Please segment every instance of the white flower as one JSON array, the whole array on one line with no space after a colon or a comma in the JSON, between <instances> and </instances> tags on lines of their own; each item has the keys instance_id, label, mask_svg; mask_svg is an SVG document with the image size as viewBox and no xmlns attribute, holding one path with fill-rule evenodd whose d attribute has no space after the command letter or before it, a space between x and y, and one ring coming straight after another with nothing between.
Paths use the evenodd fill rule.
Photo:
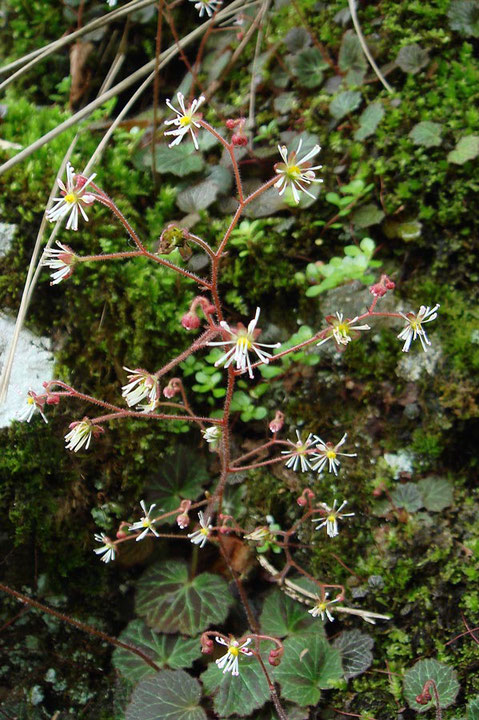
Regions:
<instances>
[{"instance_id":1,"label":"white flower","mask_svg":"<svg viewBox=\"0 0 479 720\"><path fill-rule=\"evenodd\" d=\"M258 321L260 313L260 308L258 307L254 318L249 322L247 329L240 322L236 330L232 330L226 322L222 321L220 323L221 327L231 335L231 339L226 341L210 342L206 344L209 346L232 346L228 351L215 362L215 366L223 365L226 369L235 361L237 371L244 372L247 370L250 378L254 377L249 351L253 350L261 362L268 364L272 355L259 349L264 347L273 348L279 348L282 343L270 344L256 343L256 338L260 331L255 329Z\"/></svg>"},{"instance_id":2,"label":"white flower","mask_svg":"<svg viewBox=\"0 0 479 720\"><path fill-rule=\"evenodd\" d=\"M317 154L321 149L318 144L299 161L297 157L301 149L302 143L302 138L299 142L297 150L292 152L288 159L288 152L286 146L277 146L284 163L276 163L274 170L280 176L274 186L279 189L279 194L282 195L287 187L291 187L295 202L299 204L299 192L304 192L314 199L314 195L307 190L305 186L314 183L321 183L323 180L315 177L315 171L320 170L323 166L311 166L309 160Z\"/></svg>"},{"instance_id":3,"label":"white flower","mask_svg":"<svg viewBox=\"0 0 479 720\"><path fill-rule=\"evenodd\" d=\"M153 521L150 517L150 515L156 506L156 504L151 505L147 512L144 500L141 500L140 503L142 509L145 515L138 521L130 525L129 530L132 531L138 530L142 530L141 534L136 538L136 541L140 541L147 535L150 530L156 537L160 537L159 536L153 525Z\"/></svg>"},{"instance_id":4,"label":"white flower","mask_svg":"<svg viewBox=\"0 0 479 720\"><path fill-rule=\"evenodd\" d=\"M286 467L296 471L299 463L301 463L301 471L305 472L312 467L307 456L311 454L307 451L314 447L317 439L313 439L314 436L310 433L304 443L301 439L300 433L297 429L296 431L298 441L295 443L289 440L287 441L293 446L292 450L281 451L281 454L288 455L290 456L285 465Z\"/></svg>"},{"instance_id":5,"label":"white flower","mask_svg":"<svg viewBox=\"0 0 479 720\"><path fill-rule=\"evenodd\" d=\"M312 455L312 461L316 461L315 463L311 462L312 469L315 471L322 472L328 463L328 471L337 475L337 470L340 466L340 462L337 457L338 456L356 457L358 453L348 453L338 452L338 450L345 442L347 438L347 433L345 433L339 442L335 446L330 442L324 442L317 436L315 436L315 440L318 444L316 446L315 451Z\"/></svg>"},{"instance_id":6,"label":"white flower","mask_svg":"<svg viewBox=\"0 0 479 720\"><path fill-rule=\"evenodd\" d=\"M324 622L326 616L329 621L333 622L334 618L329 610L329 606L333 603L338 602L338 599L328 600L329 593L325 593L324 599L318 599L318 601L313 608L308 611L313 617L317 617L319 615Z\"/></svg>"},{"instance_id":7,"label":"white flower","mask_svg":"<svg viewBox=\"0 0 479 720\"><path fill-rule=\"evenodd\" d=\"M131 373L128 377L129 383L122 387L122 395L130 408L147 398L149 403L141 408L143 412L150 412L155 409L159 393L158 379L146 371L140 368L134 370L124 367L127 372Z\"/></svg>"},{"instance_id":8,"label":"white flower","mask_svg":"<svg viewBox=\"0 0 479 720\"><path fill-rule=\"evenodd\" d=\"M76 421L70 424L70 432L65 435L66 449L78 452L84 445L87 450L94 432L92 424L87 418L82 421Z\"/></svg>"},{"instance_id":9,"label":"white flower","mask_svg":"<svg viewBox=\"0 0 479 720\"><path fill-rule=\"evenodd\" d=\"M217 425L213 425L201 431L204 439L207 443L211 444L213 448L217 447L222 437L223 433L221 427Z\"/></svg>"},{"instance_id":10,"label":"white flower","mask_svg":"<svg viewBox=\"0 0 479 720\"><path fill-rule=\"evenodd\" d=\"M343 313L338 312L334 315L326 316L326 320L331 327L328 330L328 334L321 341L317 343L318 346L333 338L340 350L342 346L346 346L352 339L359 336L359 331L370 330L370 326L366 324L364 325L354 325L358 318L357 316L352 319L344 319Z\"/></svg>"},{"instance_id":11,"label":"white flower","mask_svg":"<svg viewBox=\"0 0 479 720\"><path fill-rule=\"evenodd\" d=\"M166 125L175 125L177 129L164 132L165 136L170 135L175 136L174 140L169 145L169 147L179 144L185 135L190 132L195 147L198 151L198 145L195 128L198 129L201 127L197 120L196 113L198 109L205 100L205 96L201 96L197 99L194 99L190 105L186 109L183 94L179 91L177 94L177 100L181 110L177 110L173 105L170 99L166 100L167 106L178 116L170 120L165 121Z\"/></svg>"},{"instance_id":12,"label":"white flower","mask_svg":"<svg viewBox=\"0 0 479 720\"><path fill-rule=\"evenodd\" d=\"M43 411L45 403L45 398L41 399L33 390L28 390L25 406L18 414L17 417L19 421L25 421L30 422L36 410L41 414L41 415L45 423L49 422Z\"/></svg>"},{"instance_id":13,"label":"white flower","mask_svg":"<svg viewBox=\"0 0 479 720\"><path fill-rule=\"evenodd\" d=\"M199 545L200 548L203 548L210 534L210 530L214 527L208 524L210 519L205 517L203 512L199 511L198 515L200 526L200 528L187 536L193 544Z\"/></svg>"},{"instance_id":14,"label":"white flower","mask_svg":"<svg viewBox=\"0 0 479 720\"><path fill-rule=\"evenodd\" d=\"M117 0L107 0L107 3L110 8L115 7L117 4Z\"/></svg>"},{"instance_id":15,"label":"white flower","mask_svg":"<svg viewBox=\"0 0 479 720\"><path fill-rule=\"evenodd\" d=\"M252 651L247 649L247 647L251 641L249 637L245 642L241 644L233 638L228 643L222 638L217 636L215 639L218 643L227 647L227 653L215 661L218 667L223 670L223 674L230 672L234 676L239 676L239 662L238 660L240 653L247 656L253 655Z\"/></svg>"},{"instance_id":16,"label":"white flower","mask_svg":"<svg viewBox=\"0 0 479 720\"><path fill-rule=\"evenodd\" d=\"M94 537L97 542L103 543L102 547L94 549L94 552L100 556L102 553L101 561L107 563L114 560L116 552L116 547L113 541L109 537L102 533L103 534L95 534Z\"/></svg>"},{"instance_id":17,"label":"white flower","mask_svg":"<svg viewBox=\"0 0 479 720\"><path fill-rule=\"evenodd\" d=\"M68 229L78 230L78 211L80 211L85 221L89 221L83 206L91 205L95 200L95 195L84 191L97 175L93 174L88 179L81 175L76 175L71 164L68 162L66 167L67 177L66 187L61 178L56 179L61 190L62 198L54 198L56 205L49 209L46 214L46 218L52 222L59 220L70 214L66 227Z\"/></svg>"},{"instance_id":18,"label":"white flower","mask_svg":"<svg viewBox=\"0 0 479 720\"><path fill-rule=\"evenodd\" d=\"M52 248L46 249L43 254L42 264L47 267L56 271L51 274L52 282L49 284L54 285L71 276L73 272L73 266L76 260L76 256L70 247L61 243L57 240L56 243L60 249Z\"/></svg>"},{"instance_id":19,"label":"white flower","mask_svg":"<svg viewBox=\"0 0 479 720\"><path fill-rule=\"evenodd\" d=\"M436 319L438 310L441 305L437 304L432 308L421 305L418 314L410 313L406 314L400 313L407 323L401 332L397 335L398 339L404 340L404 344L402 350L404 352L408 352L412 341L419 337L424 352L427 352L427 348L431 343L422 327L422 323L430 322Z\"/></svg>"},{"instance_id":20,"label":"white flower","mask_svg":"<svg viewBox=\"0 0 479 720\"><path fill-rule=\"evenodd\" d=\"M222 4L222 0L201 0L197 3L196 0L190 0L190 2L195 2L195 9L199 11L199 18L203 17L205 11L209 18L213 15L217 8Z\"/></svg>"},{"instance_id":21,"label":"white flower","mask_svg":"<svg viewBox=\"0 0 479 720\"><path fill-rule=\"evenodd\" d=\"M318 518L313 518L312 521L318 523L315 529L318 530L323 527L326 526L327 535L332 538L337 536L339 534L337 521L346 517L350 517L354 516L354 513L343 513L342 509L347 505L347 501L343 501L339 508L336 509L336 498L331 509L326 503L320 503L326 513L326 517L324 519Z\"/></svg>"}]
</instances>

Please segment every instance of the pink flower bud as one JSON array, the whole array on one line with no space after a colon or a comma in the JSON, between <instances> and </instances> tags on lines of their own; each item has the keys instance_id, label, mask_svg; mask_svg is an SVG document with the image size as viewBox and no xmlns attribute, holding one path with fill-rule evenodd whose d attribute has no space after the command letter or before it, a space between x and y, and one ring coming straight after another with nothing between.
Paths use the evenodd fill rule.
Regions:
<instances>
[{"instance_id":1,"label":"pink flower bud","mask_svg":"<svg viewBox=\"0 0 479 720\"><path fill-rule=\"evenodd\" d=\"M206 635L202 634L200 642L201 642L201 650L203 654L209 654L213 652L214 645L212 640Z\"/></svg>"},{"instance_id":2,"label":"pink flower bud","mask_svg":"<svg viewBox=\"0 0 479 720\"><path fill-rule=\"evenodd\" d=\"M280 411L276 411L275 417L269 424L269 428L271 432L275 434L281 430L283 426L284 422L284 414Z\"/></svg>"},{"instance_id":3,"label":"pink flower bud","mask_svg":"<svg viewBox=\"0 0 479 720\"><path fill-rule=\"evenodd\" d=\"M200 320L196 314L196 313L189 311L182 317L181 324L187 331L197 329L200 325Z\"/></svg>"},{"instance_id":4,"label":"pink flower bud","mask_svg":"<svg viewBox=\"0 0 479 720\"><path fill-rule=\"evenodd\" d=\"M180 529L184 529L188 527L190 521L189 517L187 513L183 513L177 516L177 523Z\"/></svg>"},{"instance_id":5,"label":"pink flower bud","mask_svg":"<svg viewBox=\"0 0 479 720\"><path fill-rule=\"evenodd\" d=\"M235 128L238 121L233 119L229 119L231 118L227 119L225 124L228 129L232 130Z\"/></svg>"},{"instance_id":6,"label":"pink flower bud","mask_svg":"<svg viewBox=\"0 0 479 720\"><path fill-rule=\"evenodd\" d=\"M246 135L238 133L234 133L232 137L232 144L235 146L246 146L248 143L248 139Z\"/></svg>"},{"instance_id":7,"label":"pink flower bud","mask_svg":"<svg viewBox=\"0 0 479 720\"><path fill-rule=\"evenodd\" d=\"M386 294L388 290L392 290L395 288L395 284L386 274L382 274L378 283L372 285L369 289L370 293L376 297L382 297Z\"/></svg>"},{"instance_id":8,"label":"pink flower bud","mask_svg":"<svg viewBox=\"0 0 479 720\"><path fill-rule=\"evenodd\" d=\"M48 394L46 400L47 404L51 405L55 405L60 403L60 396L57 394Z\"/></svg>"}]
</instances>

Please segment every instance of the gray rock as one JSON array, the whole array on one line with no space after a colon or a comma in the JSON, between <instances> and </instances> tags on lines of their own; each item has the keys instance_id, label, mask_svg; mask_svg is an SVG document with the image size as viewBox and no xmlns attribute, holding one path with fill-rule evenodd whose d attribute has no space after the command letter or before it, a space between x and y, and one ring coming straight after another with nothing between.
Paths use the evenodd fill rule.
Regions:
<instances>
[{"instance_id":1,"label":"gray rock","mask_svg":"<svg viewBox=\"0 0 479 720\"><path fill-rule=\"evenodd\" d=\"M25 407L28 390L32 389L39 394L42 390L42 383L53 378L54 359L51 352L49 339L37 337L27 329L23 329L20 334L15 356L6 400L4 404L0 406L0 427L7 427ZM0 314L0 376L3 369L9 349L15 326L15 320L4 315ZM35 413L34 417L39 414Z\"/></svg>"},{"instance_id":2,"label":"gray rock","mask_svg":"<svg viewBox=\"0 0 479 720\"><path fill-rule=\"evenodd\" d=\"M415 382L419 379L424 372L431 376L434 374L437 365L442 355L442 350L436 339L434 345L428 348L428 352L423 352L420 346L419 340L417 340L418 347L412 345L410 351L404 354L401 358L396 368L396 374L406 381Z\"/></svg>"},{"instance_id":3,"label":"gray rock","mask_svg":"<svg viewBox=\"0 0 479 720\"><path fill-rule=\"evenodd\" d=\"M13 240L16 230L17 226L14 224L0 222L0 257L4 256L8 253L11 248Z\"/></svg>"}]
</instances>

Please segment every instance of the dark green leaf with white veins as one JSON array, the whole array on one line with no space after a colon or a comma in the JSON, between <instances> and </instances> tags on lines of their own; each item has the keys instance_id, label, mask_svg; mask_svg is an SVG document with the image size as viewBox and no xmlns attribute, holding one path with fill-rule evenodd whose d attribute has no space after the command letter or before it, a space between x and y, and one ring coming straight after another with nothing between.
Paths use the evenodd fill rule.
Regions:
<instances>
[{"instance_id":1,"label":"dark green leaf with white veins","mask_svg":"<svg viewBox=\"0 0 479 720\"><path fill-rule=\"evenodd\" d=\"M290 635L307 632L316 632L323 634L323 627L317 623L307 611L307 607L294 600L279 590L275 589L265 600L262 612L260 618L260 626L263 633L280 638Z\"/></svg>"},{"instance_id":2,"label":"dark green leaf with white veins","mask_svg":"<svg viewBox=\"0 0 479 720\"><path fill-rule=\"evenodd\" d=\"M329 107L330 114L337 120L341 119L358 108L362 101L362 94L358 91L346 91L337 95L332 101Z\"/></svg>"},{"instance_id":3,"label":"dark green leaf with white veins","mask_svg":"<svg viewBox=\"0 0 479 720\"><path fill-rule=\"evenodd\" d=\"M166 145L160 145L156 147L155 152L156 170L160 173L166 173L168 172L180 177L188 176L191 173L200 171L204 167L204 162L201 154L195 150L193 143L184 143L170 148ZM151 165L151 151L149 150L143 156L145 165Z\"/></svg>"},{"instance_id":4,"label":"dark green leaf with white veins","mask_svg":"<svg viewBox=\"0 0 479 720\"><path fill-rule=\"evenodd\" d=\"M337 685L344 675L339 651L331 646L325 638L318 633L314 634L307 633L302 635L296 635L286 639L284 643L284 655L280 665L274 669L274 677L279 683L281 687L281 695L286 699L296 703L302 707L317 704L321 696L321 689L331 688Z\"/></svg>"},{"instance_id":5,"label":"dark green leaf with white veins","mask_svg":"<svg viewBox=\"0 0 479 720\"><path fill-rule=\"evenodd\" d=\"M201 656L201 646L199 638L184 638L179 636L159 634L146 626L142 620L134 619L127 627L120 636L120 640L141 650L159 666L163 668L167 667L173 669L190 667L194 661ZM124 649L116 647L113 654L113 665L122 675L132 682L136 683L148 676L157 672L137 655Z\"/></svg>"},{"instance_id":6,"label":"dark green leaf with white veins","mask_svg":"<svg viewBox=\"0 0 479 720\"><path fill-rule=\"evenodd\" d=\"M376 130L378 125L384 116L385 112L381 102L376 102L369 105L362 113L359 118L360 127L355 131L354 138L359 141L360 141L372 135Z\"/></svg>"},{"instance_id":7,"label":"dark green leaf with white veins","mask_svg":"<svg viewBox=\"0 0 479 720\"><path fill-rule=\"evenodd\" d=\"M339 650L341 654L344 671L344 676L347 680L364 672L368 669L372 662L373 656L371 651L375 641L368 634L355 630L342 632L333 642L333 646Z\"/></svg>"},{"instance_id":8,"label":"dark green leaf with white veins","mask_svg":"<svg viewBox=\"0 0 479 720\"><path fill-rule=\"evenodd\" d=\"M445 708L453 703L459 690L459 684L457 680L457 674L453 668L445 664L432 659L419 660L411 669L406 672L404 679L404 695L410 707L419 712L425 712L435 706L434 694L431 687L431 701L423 705L417 703L416 697L423 692L424 685L429 679L435 682L439 698L439 703L441 708Z\"/></svg>"},{"instance_id":9,"label":"dark green leaf with white veins","mask_svg":"<svg viewBox=\"0 0 479 720\"><path fill-rule=\"evenodd\" d=\"M199 704L201 696L201 687L198 681L182 670L173 671L165 670L141 681L134 690L129 704L125 713L125 720L206 720L206 713Z\"/></svg>"},{"instance_id":10,"label":"dark green leaf with white veins","mask_svg":"<svg viewBox=\"0 0 479 720\"><path fill-rule=\"evenodd\" d=\"M396 58L396 64L405 72L411 74L415 74L418 72L429 63L429 55L428 51L423 49L417 44L413 44L402 47Z\"/></svg>"},{"instance_id":11,"label":"dark green leaf with white veins","mask_svg":"<svg viewBox=\"0 0 479 720\"><path fill-rule=\"evenodd\" d=\"M294 70L296 75L301 84L308 88L314 88L319 86L323 80L323 70L327 67L318 49L314 48L308 48L297 54Z\"/></svg>"},{"instance_id":12,"label":"dark green leaf with white veins","mask_svg":"<svg viewBox=\"0 0 479 720\"><path fill-rule=\"evenodd\" d=\"M240 654L238 659L239 663L239 676L232 676L231 672L225 673L212 661L201 677L206 693L214 695L214 709L222 717L226 718L233 715L243 717L249 715L255 710L261 707L270 697L267 683L259 662L255 657L250 657ZM263 659L267 665L267 654Z\"/></svg>"},{"instance_id":13,"label":"dark green leaf with white veins","mask_svg":"<svg viewBox=\"0 0 479 720\"><path fill-rule=\"evenodd\" d=\"M150 567L139 580L136 598L136 613L145 618L147 624L156 630L168 633L181 633L192 636L201 632L213 623L220 625L225 619L232 601L226 582L220 577L207 573L201 573L190 580L186 563L171 560Z\"/></svg>"},{"instance_id":14,"label":"dark green leaf with white veins","mask_svg":"<svg viewBox=\"0 0 479 720\"><path fill-rule=\"evenodd\" d=\"M178 507L182 499L196 500L203 492L203 486L209 478L204 461L201 457L192 454L191 448L179 447L174 455L162 461L160 472L149 485L148 499L154 501L165 513ZM175 522L175 516L170 521Z\"/></svg>"},{"instance_id":15,"label":"dark green leaf with white veins","mask_svg":"<svg viewBox=\"0 0 479 720\"><path fill-rule=\"evenodd\" d=\"M415 125L409 133L409 137L413 140L414 144L427 147L439 146L442 141L441 134L442 128L442 124L428 121L423 121Z\"/></svg>"}]
</instances>

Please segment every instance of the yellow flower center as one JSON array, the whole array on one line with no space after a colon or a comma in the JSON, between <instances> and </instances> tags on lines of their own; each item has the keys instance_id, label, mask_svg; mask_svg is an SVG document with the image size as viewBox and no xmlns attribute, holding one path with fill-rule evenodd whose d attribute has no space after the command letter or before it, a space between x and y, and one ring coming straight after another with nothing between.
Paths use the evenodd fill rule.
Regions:
<instances>
[{"instance_id":1,"label":"yellow flower center","mask_svg":"<svg viewBox=\"0 0 479 720\"><path fill-rule=\"evenodd\" d=\"M151 522L149 518L144 518L142 521L142 526L146 528L148 528L151 526Z\"/></svg>"},{"instance_id":2,"label":"yellow flower center","mask_svg":"<svg viewBox=\"0 0 479 720\"><path fill-rule=\"evenodd\" d=\"M180 126L184 127L189 125L190 123L191 125L192 118L190 115L186 115L180 118Z\"/></svg>"},{"instance_id":3,"label":"yellow flower center","mask_svg":"<svg viewBox=\"0 0 479 720\"><path fill-rule=\"evenodd\" d=\"M64 200L68 203L72 204L76 202L77 200L77 198L75 194L74 193L70 193L66 195L65 194Z\"/></svg>"},{"instance_id":4,"label":"yellow flower center","mask_svg":"<svg viewBox=\"0 0 479 720\"><path fill-rule=\"evenodd\" d=\"M235 657L237 657L239 654L239 648L233 645L230 645L228 648L229 653Z\"/></svg>"},{"instance_id":5,"label":"yellow flower center","mask_svg":"<svg viewBox=\"0 0 479 720\"><path fill-rule=\"evenodd\" d=\"M319 604L318 602L317 608L319 612L324 612L326 608L327 604L326 602L320 602Z\"/></svg>"},{"instance_id":6,"label":"yellow flower center","mask_svg":"<svg viewBox=\"0 0 479 720\"><path fill-rule=\"evenodd\" d=\"M336 516L334 514L330 514L327 518L327 522L332 523L334 523L336 520Z\"/></svg>"},{"instance_id":7,"label":"yellow flower center","mask_svg":"<svg viewBox=\"0 0 479 720\"><path fill-rule=\"evenodd\" d=\"M237 345L238 345L241 351L247 351L251 349L252 345L252 343L246 334L245 336L239 336L237 341Z\"/></svg>"},{"instance_id":8,"label":"yellow flower center","mask_svg":"<svg viewBox=\"0 0 479 720\"><path fill-rule=\"evenodd\" d=\"M417 332L417 331L421 329L421 325L419 321L416 319L410 321L410 325L412 330Z\"/></svg>"},{"instance_id":9,"label":"yellow flower center","mask_svg":"<svg viewBox=\"0 0 479 720\"><path fill-rule=\"evenodd\" d=\"M288 176L293 179L298 179L301 175L301 171L300 167L296 165L293 165L288 167Z\"/></svg>"},{"instance_id":10,"label":"yellow flower center","mask_svg":"<svg viewBox=\"0 0 479 720\"><path fill-rule=\"evenodd\" d=\"M335 325L335 330L336 328L337 332L344 336L348 336L349 334L349 325L346 323L339 323Z\"/></svg>"},{"instance_id":11,"label":"yellow flower center","mask_svg":"<svg viewBox=\"0 0 479 720\"><path fill-rule=\"evenodd\" d=\"M206 528L201 528L199 532L203 535L208 536L209 534L209 530Z\"/></svg>"},{"instance_id":12,"label":"yellow flower center","mask_svg":"<svg viewBox=\"0 0 479 720\"><path fill-rule=\"evenodd\" d=\"M336 457L336 452L333 450L328 450L326 453L326 457L329 459L335 459Z\"/></svg>"},{"instance_id":13,"label":"yellow flower center","mask_svg":"<svg viewBox=\"0 0 479 720\"><path fill-rule=\"evenodd\" d=\"M27 403L30 404L34 404L34 400L31 396L27 398Z\"/></svg>"}]
</instances>

